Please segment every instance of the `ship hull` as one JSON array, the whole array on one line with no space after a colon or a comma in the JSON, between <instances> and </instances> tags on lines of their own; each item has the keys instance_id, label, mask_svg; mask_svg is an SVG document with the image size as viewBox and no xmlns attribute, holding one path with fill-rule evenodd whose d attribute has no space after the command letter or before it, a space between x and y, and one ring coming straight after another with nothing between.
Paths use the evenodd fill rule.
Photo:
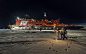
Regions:
<instances>
[{"instance_id":1,"label":"ship hull","mask_svg":"<svg viewBox=\"0 0 86 54\"><path fill-rule=\"evenodd\" d=\"M39 29L44 30L54 30L54 27L50 26L52 27L41 27L37 26L39 27L14 27L10 29L13 30L30 30L32 29L41 30ZM83 28L83 26L66 26L63 28L70 30L77 30L81 28ZM56 26L55 29L59 28L59 30L62 30L60 29L64 26Z\"/></svg>"},{"instance_id":2,"label":"ship hull","mask_svg":"<svg viewBox=\"0 0 86 54\"><path fill-rule=\"evenodd\" d=\"M13 27L9 29L13 30L30 30L32 28L30 27Z\"/></svg>"},{"instance_id":3,"label":"ship hull","mask_svg":"<svg viewBox=\"0 0 86 54\"><path fill-rule=\"evenodd\" d=\"M64 26L64 28L68 30L79 30L81 28L85 28L82 26ZM44 30L53 30L55 28L53 27L41 27L43 31ZM63 26L56 26L55 29L59 28L60 31Z\"/></svg>"}]
</instances>

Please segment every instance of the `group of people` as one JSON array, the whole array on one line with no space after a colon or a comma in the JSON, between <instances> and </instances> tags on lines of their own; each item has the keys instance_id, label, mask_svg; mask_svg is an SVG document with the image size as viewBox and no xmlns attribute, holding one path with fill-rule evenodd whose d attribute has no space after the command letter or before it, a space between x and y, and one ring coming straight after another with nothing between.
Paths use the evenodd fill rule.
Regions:
<instances>
[{"instance_id":1,"label":"group of people","mask_svg":"<svg viewBox=\"0 0 86 54\"><path fill-rule=\"evenodd\" d=\"M63 39L66 38L67 40L67 37L65 36L67 33L66 29L63 27L62 27L60 32L58 28L57 28L56 33L57 35L57 37L59 40L61 35L61 39L65 40Z\"/></svg>"}]
</instances>

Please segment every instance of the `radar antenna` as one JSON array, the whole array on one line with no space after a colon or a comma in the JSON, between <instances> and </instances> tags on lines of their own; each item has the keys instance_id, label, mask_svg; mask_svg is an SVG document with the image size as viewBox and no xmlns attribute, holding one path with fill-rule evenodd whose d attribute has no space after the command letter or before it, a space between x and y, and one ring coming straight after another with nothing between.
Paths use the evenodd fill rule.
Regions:
<instances>
[{"instance_id":1,"label":"radar antenna","mask_svg":"<svg viewBox=\"0 0 86 54\"><path fill-rule=\"evenodd\" d=\"M25 16L25 19L29 19L30 17L27 13Z\"/></svg>"}]
</instances>

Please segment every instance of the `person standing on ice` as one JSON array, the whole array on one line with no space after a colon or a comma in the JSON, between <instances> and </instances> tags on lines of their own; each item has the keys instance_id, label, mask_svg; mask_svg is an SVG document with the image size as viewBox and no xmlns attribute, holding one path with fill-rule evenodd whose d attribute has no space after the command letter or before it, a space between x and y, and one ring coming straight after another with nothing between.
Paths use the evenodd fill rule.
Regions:
<instances>
[{"instance_id":1,"label":"person standing on ice","mask_svg":"<svg viewBox=\"0 0 86 54\"><path fill-rule=\"evenodd\" d=\"M61 39L65 40L63 39L66 38L66 39L68 38L64 35L67 34L66 28L65 30L62 26L61 33L60 32L61 36Z\"/></svg>"},{"instance_id":2,"label":"person standing on ice","mask_svg":"<svg viewBox=\"0 0 86 54\"><path fill-rule=\"evenodd\" d=\"M57 36L57 39L59 39L59 34L60 32L58 28L57 28L56 32Z\"/></svg>"},{"instance_id":3,"label":"person standing on ice","mask_svg":"<svg viewBox=\"0 0 86 54\"><path fill-rule=\"evenodd\" d=\"M55 30L56 24L54 24L54 32Z\"/></svg>"}]
</instances>

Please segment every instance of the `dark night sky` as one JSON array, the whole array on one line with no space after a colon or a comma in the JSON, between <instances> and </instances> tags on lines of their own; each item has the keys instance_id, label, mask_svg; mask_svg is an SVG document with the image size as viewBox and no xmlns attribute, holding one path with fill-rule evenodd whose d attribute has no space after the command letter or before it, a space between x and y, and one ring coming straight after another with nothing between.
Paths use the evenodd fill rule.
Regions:
<instances>
[{"instance_id":1,"label":"dark night sky","mask_svg":"<svg viewBox=\"0 0 86 54\"><path fill-rule=\"evenodd\" d=\"M81 23L86 23L86 0L0 0L0 25L3 25L1 26L0 27L5 26L6 26L10 23L14 23L15 20L18 15L19 17L23 18L25 14L29 14L31 18L38 19L39 20L43 19L43 15L45 11L47 15L47 19L50 19L48 20L53 19L55 19L53 20L60 18L61 20L61 22L69 24L72 23L70 24Z\"/></svg>"}]
</instances>

